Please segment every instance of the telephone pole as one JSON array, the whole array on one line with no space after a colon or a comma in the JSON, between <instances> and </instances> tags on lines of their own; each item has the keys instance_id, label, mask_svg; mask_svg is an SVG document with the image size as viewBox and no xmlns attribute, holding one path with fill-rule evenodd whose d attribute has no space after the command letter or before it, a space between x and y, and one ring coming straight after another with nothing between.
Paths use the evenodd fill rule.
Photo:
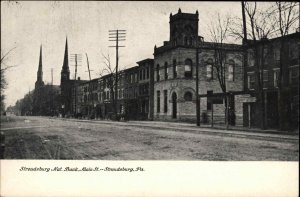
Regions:
<instances>
[{"instance_id":1,"label":"telephone pole","mask_svg":"<svg viewBox=\"0 0 300 197\"><path fill-rule=\"evenodd\" d=\"M81 54L71 54L71 61L74 61L75 63L76 64L72 66L75 66L75 71L74 86L74 94L75 94L74 98L75 96L74 101L74 112L76 116L77 110L77 85L76 87L77 83L76 85L77 77L77 67L80 66L81 60L82 62L82 58Z\"/></svg>"},{"instance_id":2,"label":"telephone pole","mask_svg":"<svg viewBox=\"0 0 300 197\"><path fill-rule=\"evenodd\" d=\"M53 87L53 68L51 68L51 115L54 116L54 110L53 107L54 109L53 95L54 94Z\"/></svg>"},{"instance_id":3,"label":"telephone pole","mask_svg":"<svg viewBox=\"0 0 300 197\"><path fill-rule=\"evenodd\" d=\"M126 47L124 46L120 46L119 43L121 41L125 41L126 34L126 30L109 30L109 41L111 41L115 42L115 44L114 46L110 46L108 47L112 47L116 48L116 62L115 85L115 94L113 94L114 98L114 101L116 102L118 97L117 93L119 92L117 90L118 86L118 73L119 55L119 48L122 47ZM116 103L114 103L114 110L115 116L117 113L117 108Z\"/></svg>"},{"instance_id":4,"label":"telephone pole","mask_svg":"<svg viewBox=\"0 0 300 197\"><path fill-rule=\"evenodd\" d=\"M93 86L90 82L89 85L89 92L92 103L92 107L91 112L92 114L93 112L92 110L94 109L95 111L94 107L95 109L94 102L94 97L92 91ZM86 52L85 55L86 53L87 65L88 71L85 71L89 73L89 79L91 82L91 74L90 72L94 70L90 70L88 56Z\"/></svg>"}]
</instances>

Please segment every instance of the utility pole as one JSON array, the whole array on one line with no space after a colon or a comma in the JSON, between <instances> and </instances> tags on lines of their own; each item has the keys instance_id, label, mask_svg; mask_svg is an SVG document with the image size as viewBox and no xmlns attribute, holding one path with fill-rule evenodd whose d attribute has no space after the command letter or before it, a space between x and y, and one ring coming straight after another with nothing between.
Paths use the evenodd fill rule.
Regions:
<instances>
[{"instance_id":1,"label":"utility pole","mask_svg":"<svg viewBox=\"0 0 300 197\"><path fill-rule=\"evenodd\" d=\"M96 107L94 105L94 98L92 93L92 89L91 85L93 84L89 83L89 91L90 97L92 101L92 108ZM88 56L86 52L85 55L86 53L87 65L88 71L85 71L89 73L89 79L91 83L91 73L90 72L94 70L90 70Z\"/></svg>"},{"instance_id":2,"label":"utility pole","mask_svg":"<svg viewBox=\"0 0 300 197\"><path fill-rule=\"evenodd\" d=\"M242 9L243 28L243 44L242 42L243 48L243 62L244 84L244 91L248 90L247 89L247 86L245 82L246 82L247 78L246 68L248 63L247 43L247 28L246 24L245 7L245 2L243 1L241 1ZM247 104L248 116L248 127L251 128L251 107L250 103Z\"/></svg>"},{"instance_id":3,"label":"utility pole","mask_svg":"<svg viewBox=\"0 0 300 197\"><path fill-rule=\"evenodd\" d=\"M119 55L119 47L126 47L124 46L120 46L119 43L121 41L125 41L126 34L126 30L109 30L109 41L117 42L115 46L110 46L108 47L112 47L116 48L116 62L115 85L115 94L113 94L114 98L114 101L116 102L118 97L117 92L118 94L118 73ZM117 114L117 108L116 103L114 103L114 112L116 116Z\"/></svg>"},{"instance_id":4,"label":"utility pole","mask_svg":"<svg viewBox=\"0 0 300 197\"><path fill-rule=\"evenodd\" d=\"M81 54L72 54L71 57L71 61L72 59L75 63L76 64L72 66L75 66L75 71L74 86L74 94L75 94L74 98L75 96L74 101L74 110L75 108L74 112L76 116L77 110L77 83L76 85L77 77L77 67L80 66L81 60L82 62L82 58Z\"/></svg>"},{"instance_id":5,"label":"utility pole","mask_svg":"<svg viewBox=\"0 0 300 197\"><path fill-rule=\"evenodd\" d=\"M90 71L94 71L92 70L90 70L89 66L89 62L87 52L86 55L87 63L88 71L85 72L89 72L89 78L91 82L91 76Z\"/></svg>"},{"instance_id":6,"label":"utility pole","mask_svg":"<svg viewBox=\"0 0 300 197\"><path fill-rule=\"evenodd\" d=\"M197 126L200 126L200 113L199 92L199 47L197 42L196 53L196 118Z\"/></svg>"},{"instance_id":7,"label":"utility pole","mask_svg":"<svg viewBox=\"0 0 300 197\"><path fill-rule=\"evenodd\" d=\"M53 103L54 105L53 98L53 93L54 95L53 91L54 93L53 88L53 68L51 68L51 113L52 117L54 114L54 110L53 107L54 109Z\"/></svg>"}]
</instances>

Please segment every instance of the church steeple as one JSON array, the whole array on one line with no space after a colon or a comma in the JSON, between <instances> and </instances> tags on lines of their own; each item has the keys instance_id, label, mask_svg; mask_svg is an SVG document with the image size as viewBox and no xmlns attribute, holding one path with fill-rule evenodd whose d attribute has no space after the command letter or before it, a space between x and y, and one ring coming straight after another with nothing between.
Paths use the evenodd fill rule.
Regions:
<instances>
[{"instance_id":1,"label":"church steeple","mask_svg":"<svg viewBox=\"0 0 300 197\"><path fill-rule=\"evenodd\" d=\"M65 51L64 55L64 59L61 73L61 82L69 80L70 74L69 66L68 55L68 42L66 37Z\"/></svg>"},{"instance_id":2,"label":"church steeple","mask_svg":"<svg viewBox=\"0 0 300 197\"><path fill-rule=\"evenodd\" d=\"M38 89L40 87L44 85L43 78L42 63L42 46L41 44L40 49L39 64L37 74L37 80L35 84L35 88Z\"/></svg>"}]
</instances>

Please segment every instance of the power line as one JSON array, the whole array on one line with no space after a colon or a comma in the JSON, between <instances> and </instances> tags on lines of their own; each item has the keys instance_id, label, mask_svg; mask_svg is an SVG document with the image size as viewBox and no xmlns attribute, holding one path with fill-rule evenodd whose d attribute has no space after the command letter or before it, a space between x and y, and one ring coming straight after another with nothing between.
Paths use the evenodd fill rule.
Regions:
<instances>
[{"instance_id":1,"label":"power line","mask_svg":"<svg viewBox=\"0 0 300 197\"><path fill-rule=\"evenodd\" d=\"M74 105L75 111L75 115L77 111L77 92L76 81L77 71L77 67L81 65L78 65L78 63L81 63L82 59L82 58L81 54L71 54L71 56L70 60L74 60L75 61L75 65L72 66L75 66L75 78L74 83L75 99L75 103L74 101L75 107Z\"/></svg>"},{"instance_id":2,"label":"power line","mask_svg":"<svg viewBox=\"0 0 300 197\"><path fill-rule=\"evenodd\" d=\"M122 30L119 29L115 30L109 30L109 41L115 42L115 44L114 46L110 46L108 47L112 47L116 48L116 65L115 74L116 72L115 79L115 93L113 94L115 97L114 101L115 100L116 101L118 97L118 73L119 55L119 48L122 47L126 47L124 46L120 46L119 43L119 42L127 40L126 39L126 30ZM117 108L115 103L114 111L115 109L115 113L117 113Z\"/></svg>"}]
</instances>

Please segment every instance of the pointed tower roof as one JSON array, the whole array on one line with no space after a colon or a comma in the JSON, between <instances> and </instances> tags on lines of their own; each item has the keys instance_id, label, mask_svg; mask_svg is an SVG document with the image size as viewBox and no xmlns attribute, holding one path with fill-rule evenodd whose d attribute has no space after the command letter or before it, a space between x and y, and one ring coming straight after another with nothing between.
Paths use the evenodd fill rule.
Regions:
<instances>
[{"instance_id":1,"label":"pointed tower roof","mask_svg":"<svg viewBox=\"0 0 300 197\"><path fill-rule=\"evenodd\" d=\"M67 36L66 38L65 51L63 65L63 69L61 70L65 71L69 71L69 67L68 56L68 45Z\"/></svg>"},{"instance_id":2,"label":"pointed tower roof","mask_svg":"<svg viewBox=\"0 0 300 197\"><path fill-rule=\"evenodd\" d=\"M38 68L41 72L42 70L42 45L40 45L40 51L39 64L39 68Z\"/></svg>"},{"instance_id":3,"label":"pointed tower roof","mask_svg":"<svg viewBox=\"0 0 300 197\"><path fill-rule=\"evenodd\" d=\"M43 72L43 68L42 55L42 44L40 47L40 57L39 64L38 73L42 73Z\"/></svg>"},{"instance_id":4,"label":"pointed tower roof","mask_svg":"<svg viewBox=\"0 0 300 197\"><path fill-rule=\"evenodd\" d=\"M37 88L41 87L44 83L43 81L43 77L42 64L42 46L41 44L40 49L39 64L37 74L37 80L35 86Z\"/></svg>"}]
</instances>

